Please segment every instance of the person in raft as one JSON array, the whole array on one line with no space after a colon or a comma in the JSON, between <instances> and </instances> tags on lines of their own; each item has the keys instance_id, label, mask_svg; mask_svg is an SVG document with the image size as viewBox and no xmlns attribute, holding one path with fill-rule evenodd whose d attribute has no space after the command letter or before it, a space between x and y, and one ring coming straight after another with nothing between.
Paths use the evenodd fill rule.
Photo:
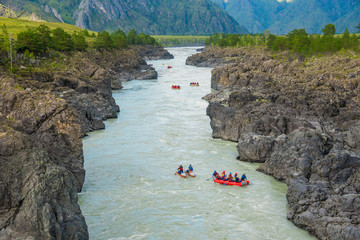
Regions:
<instances>
[{"instance_id":1,"label":"person in raft","mask_svg":"<svg viewBox=\"0 0 360 240\"><path fill-rule=\"evenodd\" d=\"M241 181L247 180L246 174L244 173L241 178Z\"/></svg>"},{"instance_id":2,"label":"person in raft","mask_svg":"<svg viewBox=\"0 0 360 240\"><path fill-rule=\"evenodd\" d=\"M226 175L224 170L221 175L221 180L226 180Z\"/></svg>"},{"instance_id":3,"label":"person in raft","mask_svg":"<svg viewBox=\"0 0 360 240\"><path fill-rule=\"evenodd\" d=\"M186 172L188 173L193 171L193 167L190 165L192 164L190 164L187 171Z\"/></svg>"},{"instance_id":4,"label":"person in raft","mask_svg":"<svg viewBox=\"0 0 360 240\"><path fill-rule=\"evenodd\" d=\"M230 172L228 176L227 182L228 181L232 181L232 173Z\"/></svg>"},{"instance_id":5,"label":"person in raft","mask_svg":"<svg viewBox=\"0 0 360 240\"><path fill-rule=\"evenodd\" d=\"M234 178L235 182L239 182L240 179L237 173L235 173Z\"/></svg>"},{"instance_id":6,"label":"person in raft","mask_svg":"<svg viewBox=\"0 0 360 240\"><path fill-rule=\"evenodd\" d=\"M183 173L183 167L184 166L180 165L177 170L178 173L181 174Z\"/></svg>"},{"instance_id":7,"label":"person in raft","mask_svg":"<svg viewBox=\"0 0 360 240\"><path fill-rule=\"evenodd\" d=\"M213 175L212 177L216 179L221 180L221 176L219 174L216 170L214 170Z\"/></svg>"}]
</instances>

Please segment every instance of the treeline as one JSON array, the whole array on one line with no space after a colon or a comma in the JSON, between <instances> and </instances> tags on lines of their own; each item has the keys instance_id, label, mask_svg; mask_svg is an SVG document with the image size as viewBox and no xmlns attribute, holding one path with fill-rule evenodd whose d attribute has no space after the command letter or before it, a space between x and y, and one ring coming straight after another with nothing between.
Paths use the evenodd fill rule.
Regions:
<instances>
[{"instance_id":1,"label":"treeline","mask_svg":"<svg viewBox=\"0 0 360 240\"><path fill-rule=\"evenodd\" d=\"M305 29L296 29L292 31L286 36L277 36L270 34L267 43L268 48L275 51L289 50L301 54L306 55L311 54L331 52L336 52L341 50L341 49L358 51L359 43L358 37L354 34L350 35L348 29L345 29L344 33L340 36L335 36L335 26L332 24L328 24L322 29L323 35L310 35L306 33Z\"/></svg>"},{"instance_id":2,"label":"treeline","mask_svg":"<svg viewBox=\"0 0 360 240\"><path fill-rule=\"evenodd\" d=\"M278 51L288 50L295 53L303 55L310 55L320 53L330 53L340 51L341 49L359 51L359 40L356 34L350 34L347 28L342 35L335 36L336 30L334 24L328 24L322 29L323 35L311 35L306 33L305 29L295 29L285 36L278 36L271 34L268 30L263 33L265 34L248 35L226 34L215 34L206 41L206 45L211 46L217 46L224 47L229 46L233 47L252 46L267 46L269 50ZM360 23L358 27L360 33Z\"/></svg>"},{"instance_id":3,"label":"treeline","mask_svg":"<svg viewBox=\"0 0 360 240\"><path fill-rule=\"evenodd\" d=\"M208 46L230 47L238 47L251 46L249 47L264 45L266 44L266 38L265 34L232 34L216 33L208 38L205 42L205 45Z\"/></svg>"},{"instance_id":4,"label":"treeline","mask_svg":"<svg viewBox=\"0 0 360 240\"><path fill-rule=\"evenodd\" d=\"M53 50L62 52L77 51L83 51L89 48L100 49L118 49L125 48L129 45L158 45L155 39L148 35L143 33L137 34L135 30L131 30L127 35L121 30L111 33L103 31L96 34L94 33L90 35L87 29L76 33L76 31L71 34L61 28L57 28L52 30L46 25L41 25L36 28L30 28L18 34L16 39L12 38L11 35L7 31L6 26L2 26L2 34L0 34L0 51L10 54L17 53L26 53L33 54L37 56L44 56L49 50ZM90 45L86 40L88 38L93 38Z\"/></svg>"}]
</instances>

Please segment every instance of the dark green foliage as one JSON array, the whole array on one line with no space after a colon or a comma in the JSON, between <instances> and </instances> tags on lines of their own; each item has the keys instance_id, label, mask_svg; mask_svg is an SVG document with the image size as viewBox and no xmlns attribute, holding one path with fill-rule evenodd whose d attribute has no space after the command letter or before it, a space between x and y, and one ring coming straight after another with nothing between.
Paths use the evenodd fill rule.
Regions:
<instances>
[{"instance_id":1,"label":"dark green foliage","mask_svg":"<svg viewBox=\"0 0 360 240\"><path fill-rule=\"evenodd\" d=\"M360 23L355 27L358 29L358 33L360 33Z\"/></svg>"},{"instance_id":2,"label":"dark green foliage","mask_svg":"<svg viewBox=\"0 0 360 240\"><path fill-rule=\"evenodd\" d=\"M53 39L53 41L51 45L51 48L58 51L70 51L74 50L74 41L69 33L65 32L64 29L60 28L57 28L52 31Z\"/></svg>"},{"instance_id":3,"label":"dark green foliage","mask_svg":"<svg viewBox=\"0 0 360 240\"><path fill-rule=\"evenodd\" d=\"M127 41L127 37L125 33L120 29L115 32L111 34L111 36L114 42L114 47L117 48L126 48L128 45Z\"/></svg>"},{"instance_id":4,"label":"dark green foliage","mask_svg":"<svg viewBox=\"0 0 360 240\"><path fill-rule=\"evenodd\" d=\"M334 36L335 34L335 25L331 24L327 24L322 30L323 34L329 36Z\"/></svg>"},{"instance_id":5,"label":"dark green foliage","mask_svg":"<svg viewBox=\"0 0 360 240\"><path fill-rule=\"evenodd\" d=\"M84 29L83 31L83 35L86 37L90 37L89 33L87 29Z\"/></svg>"},{"instance_id":6,"label":"dark green foliage","mask_svg":"<svg viewBox=\"0 0 360 240\"><path fill-rule=\"evenodd\" d=\"M251 35L221 34L214 34L207 39L205 43L207 46L232 47L252 46L266 45L271 51L282 51L287 50L300 56L303 57L314 54L321 53L332 53L342 50L340 49L359 51L359 41L354 33L352 36L346 28L342 37L335 37L335 25L329 24L323 28L324 35L310 35L303 29L294 29L286 36L276 36L267 32L263 34Z\"/></svg>"},{"instance_id":7,"label":"dark green foliage","mask_svg":"<svg viewBox=\"0 0 360 240\"><path fill-rule=\"evenodd\" d=\"M16 48L18 52L26 52L24 51L32 52L37 55L41 55L47 52L49 45L49 43L45 40L44 42L41 33L35 29L29 29L17 35L18 36L16 44Z\"/></svg>"},{"instance_id":8,"label":"dark green foliage","mask_svg":"<svg viewBox=\"0 0 360 240\"><path fill-rule=\"evenodd\" d=\"M133 45L136 43L137 32L133 29L131 29L128 34L127 36L128 44Z\"/></svg>"},{"instance_id":9,"label":"dark green foliage","mask_svg":"<svg viewBox=\"0 0 360 240\"><path fill-rule=\"evenodd\" d=\"M218 33L209 37L205 42L206 45L216 46L223 47L229 46L234 47L249 46L253 46L264 45L265 43L265 38L264 34L254 34L250 35L240 34L224 34Z\"/></svg>"},{"instance_id":10,"label":"dark green foliage","mask_svg":"<svg viewBox=\"0 0 360 240\"><path fill-rule=\"evenodd\" d=\"M43 24L41 25L37 28L36 27L37 32L39 32L41 36L42 42L47 46L49 46L51 43L52 42L51 31L49 27Z\"/></svg>"},{"instance_id":11,"label":"dark green foliage","mask_svg":"<svg viewBox=\"0 0 360 240\"><path fill-rule=\"evenodd\" d=\"M309 55L319 53L331 53L336 52L342 49L346 49L358 51L359 41L354 33L351 37L348 29L345 29L344 33L342 37L335 37L335 26L331 24L327 24L323 29L324 36L317 35L313 36L314 35L309 36L304 29L296 29L292 31L286 36L282 37L282 36L277 37L273 35L270 40L270 36L267 44L268 48L274 51L287 50L302 55Z\"/></svg>"},{"instance_id":12,"label":"dark green foliage","mask_svg":"<svg viewBox=\"0 0 360 240\"><path fill-rule=\"evenodd\" d=\"M88 45L85 39L85 34L86 33L82 32L79 33L75 31L72 35L71 37L72 37L74 44L74 49L79 51L83 51L87 49L88 47Z\"/></svg>"},{"instance_id":13,"label":"dark green foliage","mask_svg":"<svg viewBox=\"0 0 360 240\"><path fill-rule=\"evenodd\" d=\"M85 30L78 32L74 32L70 34L60 27L52 30L44 24L36 28L28 28L26 31L19 33L16 41L10 37L4 25L2 35L0 32L0 56L4 55L3 60L6 61L8 57L4 56L9 54L10 45L15 46L14 52L25 53L40 56L45 56L49 49L62 52L75 50L80 51L86 50L89 46L86 40L85 35L89 36L89 32ZM93 47L96 49L119 49L126 48L128 44L139 45L159 45L154 38L149 35L143 33L137 34L135 30L130 31L127 36L123 31L119 29L111 34L109 32L103 31L98 33L93 43ZM12 44L8 43L11 41Z\"/></svg>"},{"instance_id":14,"label":"dark green foliage","mask_svg":"<svg viewBox=\"0 0 360 240\"><path fill-rule=\"evenodd\" d=\"M104 31L100 32L97 37L94 43L94 48L99 49L108 49L115 48L119 49L127 47L129 45L158 45L158 44L155 39L149 35L143 33L137 34L135 30L134 29L130 30L128 34L127 35L120 29L110 35L108 32Z\"/></svg>"},{"instance_id":15,"label":"dark green foliage","mask_svg":"<svg viewBox=\"0 0 360 240\"><path fill-rule=\"evenodd\" d=\"M113 40L108 32L104 31L98 33L94 43L94 48L99 49L109 49L114 48L115 45Z\"/></svg>"}]
</instances>

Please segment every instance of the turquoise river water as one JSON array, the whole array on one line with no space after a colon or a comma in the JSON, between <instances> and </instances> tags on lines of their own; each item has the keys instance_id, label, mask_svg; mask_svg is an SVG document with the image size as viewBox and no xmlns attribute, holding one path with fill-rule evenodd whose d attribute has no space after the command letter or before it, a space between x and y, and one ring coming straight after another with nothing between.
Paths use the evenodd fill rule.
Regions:
<instances>
[{"instance_id":1,"label":"turquoise river water","mask_svg":"<svg viewBox=\"0 0 360 240\"><path fill-rule=\"evenodd\" d=\"M294 226L287 218L286 184L275 181L273 178L256 171L258 165L237 161L236 143L212 139L211 134L210 121L206 113L207 102L201 99L205 95L211 91L210 85L211 69L186 66L185 61L188 56L196 53L195 48L169 48L175 59L151 61L159 75L158 79L126 82L122 90L114 91L113 95L121 110L118 119L107 120L105 130L93 132L83 139L85 160L86 178L82 193L79 194L79 202L87 223L91 239L260 239L288 239L295 240L314 239L308 233ZM214 170L241 174L245 172L251 184L244 187L218 185L209 179ZM173 174L180 163L186 168L190 163L194 168L197 177L184 179ZM200 87L192 87L188 84L194 81L199 82ZM181 90L170 89L172 84L181 85ZM174 68L168 69L168 64Z\"/></svg>"}]
</instances>

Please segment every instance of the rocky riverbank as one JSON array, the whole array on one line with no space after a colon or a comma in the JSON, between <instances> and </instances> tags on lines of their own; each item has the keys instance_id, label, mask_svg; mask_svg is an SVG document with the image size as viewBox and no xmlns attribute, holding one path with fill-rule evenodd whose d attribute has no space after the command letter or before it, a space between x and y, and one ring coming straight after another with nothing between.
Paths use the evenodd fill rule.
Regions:
<instances>
[{"instance_id":1,"label":"rocky riverbank","mask_svg":"<svg viewBox=\"0 0 360 240\"><path fill-rule=\"evenodd\" d=\"M305 229L320 239L360 239L360 101L359 97L360 85L360 60L339 56L328 56L301 61L293 59L285 53L274 55L264 49L208 49L204 52L194 55L187 60L187 64L199 66L223 66L212 70L211 86L215 91L204 98L210 102L207 110L213 131L213 137L237 142L238 160L264 163L257 169L278 179L286 182L288 186L287 198L289 205L288 219L298 226Z\"/></svg>"},{"instance_id":2,"label":"rocky riverbank","mask_svg":"<svg viewBox=\"0 0 360 240\"><path fill-rule=\"evenodd\" d=\"M132 49L115 51L90 51L81 53L61 54L50 59L34 60L16 70L16 74L11 75L2 73L0 79L0 196L0 239L89 239L87 225L79 207L77 193L81 191L85 176L83 165L84 160L81 137L85 136L88 131L104 128L104 119L117 117L119 109L112 97L111 89L120 89L122 81L134 79L148 79L157 77L156 71L150 66ZM149 58L158 57L149 51Z\"/></svg>"}]
</instances>

